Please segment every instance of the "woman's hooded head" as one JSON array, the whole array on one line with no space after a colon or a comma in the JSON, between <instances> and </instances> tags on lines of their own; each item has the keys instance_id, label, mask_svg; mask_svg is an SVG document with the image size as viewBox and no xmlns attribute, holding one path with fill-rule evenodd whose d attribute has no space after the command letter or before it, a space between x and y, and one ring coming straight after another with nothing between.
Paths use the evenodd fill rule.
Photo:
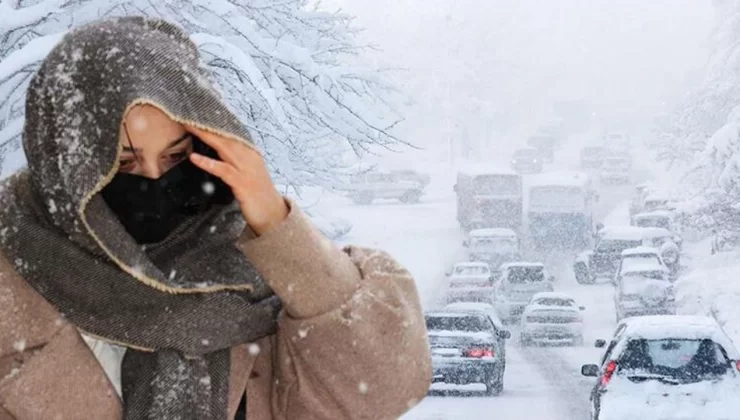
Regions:
<instances>
[{"instance_id":1,"label":"woman's hooded head","mask_svg":"<svg viewBox=\"0 0 740 420\"><path fill-rule=\"evenodd\" d=\"M121 122L131 108L138 104L153 104L178 123L188 123L249 142L249 135L241 123L222 102L209 81L208 74L201 64L197 48L182 30L168 22L140 17L127 17L101 21L71 31L48 55L29 87L26 102L26 122L23 134L23 144L33 185L44 204L54 225L78 240L85 241L89 228L96 235L105 236L100 229L110 230L110 214L99 193L113 178L117 168ZM103 236L99 241L108 242Z\"/></svg>"}]
</instances>

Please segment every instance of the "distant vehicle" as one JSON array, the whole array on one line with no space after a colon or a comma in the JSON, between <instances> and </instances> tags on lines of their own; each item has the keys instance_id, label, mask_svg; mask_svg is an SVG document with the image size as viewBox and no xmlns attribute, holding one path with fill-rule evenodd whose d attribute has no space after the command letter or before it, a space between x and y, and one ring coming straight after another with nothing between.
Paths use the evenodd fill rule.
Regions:
<instances>
[{"instance_id":1,"label":"distant vehicle","mask_svg":"<svg viewBox=\"0 0 740 420\"><path fill-rule=\"evenodd\" d=\"M466 312L458 311L437 311L425 313L425 319L431 350L433 375L431 381L460 385L475 383L485 384L487 394L492 396L500 394L503 390L505 359L498 346L500 336L492 320L485 314L475 311Z\"/></svg>"},{"instance_id":2,"label":"distant vehicle","mask_svg":"<svg viewBox=\"0 0 740 420\"><path fill-rule=\"evenodd\" d=\"M490 228L502 227L517 230L521 227L523 202L522 183L522 176L508 169L485 166L483 167L470 167L463 171L458 172L457 181L454 187L457 197L457 219L463 229Z\"/></svg>"},{"instance_id":3,"label":"distant vehicle","mask_svg":"<svg viewBox=\"0 0 740 420\"><path fill-rule=\"evenodd\" d=\"M460 312L481 313L487 316L492 322L494 326L497 349L500 356L503 361L501 368L502 370L502 376L500 381L502 390L504 381L503 376L506 364L506 341L511 337L511 333L504 325L498 316L494 308L490 303L476 302L455 302L447 305L441 310L445 312Z\"/></svg>"},{"instance_id":4,"label":"distant vehicle","mask_svg":"<svg viewBox=\"0 0 740 420\"><path fill-rule=\"evenodd\" d=\"M612 279L616 273L618 268L622 251L643 245L644 229L630 226L603 227L597 234L596 243L592 251L586 251L579 254L576 258L573 268L577 282L581 284L588 284L593 283L600 278Z\"/></svg>"},{"instance_id":5,"label":"distant vehicle","mask_svg":"<svg viewBox=\"0 0 740 420\"><path fill-rule=\"evenodd\" d=\"M659 250L662 260L671 272L671 277L675 279L680 269L681 259L682 237L664 228L652 227L641 228L643 232L643 244L647 246L653 247Z\"/></svg>"},{"instance_id":6,"label":"distant vehicle","mask_svg":"<svg viewBox=\"0 0 740 420\"><path fill-rule=\"evenodd\" d=\"M553 247L582 249L589 244L594 234L593 212L595 203L599 198L588 175L580 172L548 173L533 177L528 188L529 200L527 213L529 232L536 248L541 249Z\"/></svg>"},{"instance_id":7,"label":"distant vehicle","mask_svg":"<svg viewBox=\"0 0 740 420\"><path fill-rule=\"evenodd\" d=\"M676 234L680 234L680 228L674 217L674 212L667 210L653 210L655 211L637 213L631 217L632 225L640 227L653 227L666 229Z\"/></svg>"},{"instance_id":8,"label":"distant vehicle","mask_svg":"<svg viewBox=\"0 0 740 420\"><path fill-rule=\"evenodd\" d=\"M613 155L609 154L603 159L600 171L600 178L603 183L628 183L631 178L631 166L632 168L631 160L622 155Z\"/></svg>"},{"instance_id":9,"label":"distant vehicle","mask_svg":"<svg viewBox=\"0 0 740 420\"><path fill-rule=\"evenodd\" d=\"M550 163L554 162L554 151L558 144L558 139L554 135L543 133L532 136L527 140L527 145L538 150L541 157L545 163Z\"/></svg>"},{"instance_id":10,"label":"distant vehicle","mask_svg":"<svg viewBox=\"0 0 740 420\"><path fill-rule=\"evenodd\" d=\"M645 197L643 201L643 212L652 212L658 210L667 210L671 211L675 210L675 206L672 202L671 197L660 193L654 192Z\"/></svg>"},{"instance_id":11,"label":"distant vehicle","mask_svg":"<svg viewBox=\"0 0 740 420\"><path fill-rule=\"evenodd\" d=\"M635 215L644 211L644 201L649 195L653 193L653 187L649 184L640 184L636 186L629 203L629 211L630 217Z\"/></svg>"},{"instance_id":12,"label":"distant vehicle","mask_svg":"<svg viewBox=\"0 0 740 420\"><path fill-rule=\"evenodd\" d=\"M656 254L650 259L642 257L642 261L638 261L633 257L631 263L623 266L617 276L614 297L617 322L626 317L652 315L670 315L675 314L676 308L674 287L669 278L669 270L656 258Z\"/></svg>"},{"instance_id":13,"label":"distant vehicle","mask_svg":"<svg viewBox=\"0 0 740 420\"><path fill-rule=\"evenodd\" d=\"M521 259L521 251L520 242L517 234L513 230L504 228L488 228L486 229L476 229L471 231L468 238L463 242L463 246L467 248L469 260L485 262L496 271L501 264Z\"/></svg>"},{"instance_id":14,"label":"distant vehicle","mask_svg":"<svg viewBox=\"0 0 740 420\"><path fill-rule=\"evenodd\" d=\"M505 322L516 322L521 316L526 306L535 294L542 292L553 292L554 277L550 276L542 263L520 262L503 264L500 269L501 273L500 278L496 285L496 290L494 294L494 305L500 318Z\"/></svg>"},{"instance_id":15,"label":"distant vehicle","mask_svg":"<svg viewBox=\"0 0 740 420\"><path fill-rule=\"evenodd\" d=\"M534 295L524 311L521 323L520 343L525 346L534 343L560 343L565 342L574 345L583 345L583 319L581 313L585 308L577 305L572 297L563 293L545 292Z\"/></svg>"},{"instance_id":16,"label":"distant vehicle","mask_svg":"<svg viewBox=\"0 0 740 420\"><path fill-rule=\"evenodd\" d=\"M425 189L430 182L430 176L411 170L398 170L400 171L378 172L369 172L357 174L352 176L349 188L348 195L356 204L367 205L371 204L375 199L395 199L408 204L418 203L423 195Z\"/></svg>"},{"instance_id":17,"label":"distant vehicle","mask_svg":"<svg viewBox=\"0 0 740 420\"><path fill-rule=\"evenodd\" d=\"M483 262L461 262L454 265L451 271L445 273L449 280L449 286L446 298L447 302L469 301L474 302L486 302L490 303L493 301L494 283L494 277L488 265Z\"/></svg>"},{"instance_id":18,"label":"distant vehicle","mask_svg":"<svg viewBox=\"0 0 740 420\"><path fill-rule=\"evenodd\" d=\"M616 131L608 133L604 137L604 146L611 149L620 150L629 150L631 145L631 141L630 137L627 133L623 132Z\"/></svg>"},{"instance_id":19,"label":"distant vehicle","mask_svg":"<svg viewBox=\"0 0 740 420\"><path fill-rule=\"evenodd\" d=\"M543 159L538 149L530 147L528 148L517 149L513 154L511 164L514 171L521 174L541 173L543 169Z\"/></svg>"},{"instance_id":20,"label":"distant vehicle","mask_svg":"<svg viewBox=\"0 0 740 420\"><path fill-rule=\"evenodd\" d=\"M740 410L740 401L737 397L740 387L738 374L740 354L716 321L708 317L678 316L646 316L626 319L619 323L613 336L608 343L604 340L596 340L596 347L607 347L600 364L582 365L581 375L598 378L590 394L592 420L670 419L733 419Z\"/></svg>"},{"instance_id":21,"label":"distant vehicle","mask_svg":"<svg viewBox=\"0 0 740 420\"><path fill-rule=\"evenodd\" d=\"M606 154L606 148L599 146L587 146L582 149L580 156L581 168L586 169L597 169L601 167L604 158Z\"/></svg>"}]
</instances>

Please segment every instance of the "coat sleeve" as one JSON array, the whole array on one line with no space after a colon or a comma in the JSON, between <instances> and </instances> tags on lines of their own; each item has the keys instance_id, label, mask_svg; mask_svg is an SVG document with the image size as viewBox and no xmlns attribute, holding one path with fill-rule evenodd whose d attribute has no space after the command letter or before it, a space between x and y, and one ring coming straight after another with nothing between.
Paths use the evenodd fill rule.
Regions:
<instances>
[{"instance_id":1,"label":"coat sleeve","mask_svg":"<svg viewBox=\"0 0 740 420\"><path fill-rule=\"evenodd\" d=\"M297 206L291 205L291 211L286 221L265 235L252 239L244 237L239 242L239 246L282 300L284 308L272 358L273 369L272 410L275 419L395 419L419 402L427 393L431 379L431 362L424 320L414 281L409 272L384 252L352 247L339 249L318 231Z\"/></svg>"}]
</instances>

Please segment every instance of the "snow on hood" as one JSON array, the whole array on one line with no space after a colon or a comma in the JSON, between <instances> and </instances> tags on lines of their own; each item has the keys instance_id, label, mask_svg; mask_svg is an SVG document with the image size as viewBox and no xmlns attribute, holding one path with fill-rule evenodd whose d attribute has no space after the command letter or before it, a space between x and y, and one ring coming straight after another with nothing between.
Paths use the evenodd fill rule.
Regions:
<instances>
[{"instance_id":1,"label":"snow on hood","mask_svg":"<svg viewBox=\"0 0 740 420\"><path fill-rule=\"evenodd\" d=\"M90 243L89 233L95 235L97 244L111 249L125 235L109 222L114 217L98 193L115 175L118 166L120 124L128 109L135 104L148 103L159 107L175 120L191 123L205 129L251 144L250 136L245 128L223 103L212 86L207 72L202 64L196 47L181 29L165 21L140 17L126 17L99 21L69 32L44 60L31 82L27 92L23 145L32 181L53 224L76 240Z\"/></svg>"}]
</instances>

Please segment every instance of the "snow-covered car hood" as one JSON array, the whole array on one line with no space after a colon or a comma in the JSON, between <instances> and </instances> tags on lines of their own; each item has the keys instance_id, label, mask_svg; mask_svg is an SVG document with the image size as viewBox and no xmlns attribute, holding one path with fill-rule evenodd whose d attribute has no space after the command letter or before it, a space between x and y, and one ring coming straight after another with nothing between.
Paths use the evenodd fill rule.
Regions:
<instances>
[{"instance_id":1,"label":"snow-covered car hood","mask_svg":"<svg viewBox=\"0 0 740 420\"><path fill-rule=\"evenodd\" d=\"M633 295L637 295L647 300L663 300L673 292L673 286L668 281L645 278L622 278L622 288L624 294Z\"/></svg>"},{"instance_id":2,"label":"snow-covered car hood","mask_svg":"<svg viewBox=\"0 0 740 420\"><path fill-rule=\"evenodd\" d=\"M635 383L624 377L617 376L611 380L601 402L601 420L631 420L639 418L654 420L726 420L737 419L740 414L740 384L737 377L730 377L716 382L704 381L695 383L675 385L662 383L658 381L648 381L641 383Z\"/></svg>"}]
</instances>

